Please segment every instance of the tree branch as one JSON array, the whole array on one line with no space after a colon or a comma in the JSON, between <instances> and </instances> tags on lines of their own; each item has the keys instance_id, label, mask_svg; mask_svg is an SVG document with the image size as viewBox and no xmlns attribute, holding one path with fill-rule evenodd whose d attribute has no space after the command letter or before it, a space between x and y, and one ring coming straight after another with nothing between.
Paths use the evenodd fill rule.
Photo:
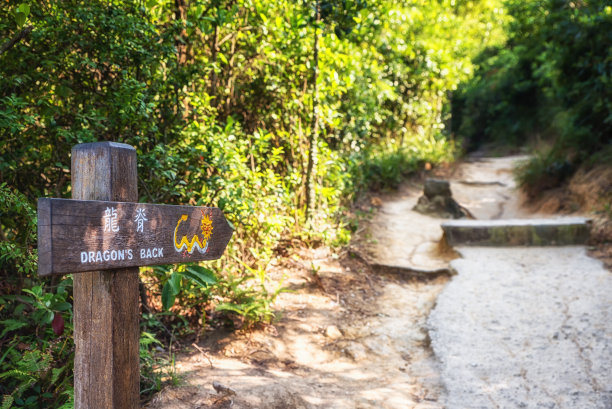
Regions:
<instances>
[{"instance_id":1,"label":"tree branch","mask_svg":"<svg viewBox=\"0 0 612 409\"><path fill-rule=\"evenodd\" d=\"M0 48L0 55L2 54L15 45L15 44L23 39L28 36L33 29L33 26L29 25L30 26L25 27L18 33L12 38L5 42Z\"/></svg>"}]
</instances>

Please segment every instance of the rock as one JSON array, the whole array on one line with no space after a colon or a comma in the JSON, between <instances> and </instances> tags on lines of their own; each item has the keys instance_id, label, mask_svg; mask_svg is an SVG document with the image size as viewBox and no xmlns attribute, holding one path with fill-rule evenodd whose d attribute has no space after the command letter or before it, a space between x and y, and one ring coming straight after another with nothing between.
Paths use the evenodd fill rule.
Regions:
<instances>
[{"instance_id":1,"label":"rock","mask_svg":"<svg viewBox=\"0 0 612 409\"><path fill-rule=\"evenodd\" d=\"M424 186L424 194L427 198L431 199L437 196L448 197L452 196L450 188L450 183L446 180L434 179L428 178L430 179L426 179Z\"/></svg>"},{"instance_id":2,"label":"rock","mask_svg":"<svg viewBox=\"0 0 612 409\"><path fill-rule=\"evenodd\" d=\"M217 393L218 394L225 396L234 396L236 395L236 391L231 388L224 385L216 381L213 381L212 384L213 387Z\"/></svg>"},{"instance_id":3,"label":"rock","mask_svg":"<svg viewBox=\"0 0 612 409\"><path fill-rule=\"evenodd\" d=\"M452 194L450 188L450 184L447 180L431 179L426 179L424 187L424 195L419 198L417 203L413 209L418 212L443 218L451 218L456 219L469 216L469 213L452 198Z\"/></svg>"},{"instance_id":4,"label":"rock","mask_svg":"<svg viewBox=\"0 0 612 409\"><path fill-rule=\"evenodd\" d=\"M325 333L326 337L333 339L338 339L342 337L342 333L340 331L336 326L332 325L326 328Z\"/></svg>"}]
</instances>

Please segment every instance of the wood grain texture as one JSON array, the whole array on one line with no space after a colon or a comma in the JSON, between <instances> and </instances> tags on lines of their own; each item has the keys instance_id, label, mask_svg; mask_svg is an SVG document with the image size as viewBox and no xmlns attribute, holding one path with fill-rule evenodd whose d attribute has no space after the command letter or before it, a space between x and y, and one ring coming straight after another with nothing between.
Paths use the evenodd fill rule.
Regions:
<instances>
[{"instance_id":1,"label":"wood grain texture","mask_svg":"<svg viewBox=\"0 0 612 409\"><path fill-rule=\"evenodd\" d=\"M45 275L49 274L52 268L52 250L50 236L51 238L51 213L50 202L40 198L38 201L37 223L38 229L38 269L39 275Z\"/></svg>"},{"instance_id":2,"label":"wood grain texture","mask_svg":"<svg viewBox=\"0 0 612 409\"><path fill-rule=\"evenodd\" d=\"M44 243L49 249L44 248L45 263L39 263L39 275L58 274L138 266L178 263L217 259L222 255L233 233L220 209L203 207L162 205L104 201L82 201L46 198L39 200L39 243Z\"/></svg>"},{"instance_id":3,"label":"wood grain texture","mask_svg":"<svg viewBox=\"0 0 612 409\"><path fill-rule=\"evenodd\" d=\"M74 338L76 347L74 369L76 409L98 409L102 408L125 409L135 409L139 407L139 349L138 268L90 272L74 275ZM77 145L72 149L72 199L93 200L136 201L138 197L136 178L136 150L128 145L105 142ZM53 226L52 209L48 208L49 217L43 219L42 233L48 228L43 223ZM62 257L60 253L49 250L52 255L51 264ZM70 239L78 244L82 236L75 236ZM43 198L43 209L48 205Z\"/></svg>"}]
</instances>

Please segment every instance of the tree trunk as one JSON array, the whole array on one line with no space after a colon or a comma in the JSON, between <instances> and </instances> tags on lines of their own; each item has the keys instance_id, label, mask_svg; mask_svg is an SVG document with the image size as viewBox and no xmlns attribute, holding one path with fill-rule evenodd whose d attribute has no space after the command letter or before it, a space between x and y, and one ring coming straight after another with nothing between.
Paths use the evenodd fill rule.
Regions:
<instances>
[{"instance_id":1,"label":"tree trunk","mask_svg":"<svg viewBox=\"0 0 612 409\"><path fill-rule=\"evenodd\" d=\"M174 19L181 23L182 28L175 42L175 44L177 51L177 62L180 67L187 65L192 59L191 53L192 51L186 30L188 6L186 0L174 0ZM177 96L177 107L179 103L182 105L183 110L182 114L183 118L188 118L190 111L189 100L184 95L180 95L181 90L175 89Z\"/></svg>"},{"instance_id":2,"label":"tree trunk","mask_svg":"<svg viewBox=\"0 0 612 409\"><path fill-rule=\"evenodd\" d=\"M175 21L179 21L183 27L175 43L177 50L177 57L179 65L184 65L187 61L187 33L185 28L186 22L187 6L184 0L175 0L175 4L174 15Z\"/></svg>"},{"instance_id":3,"label":"tree trunk","mask_svg":"<svg viewBox=\"0 0 612 409\"><path fill-rule=\"evenodd\" d=\"M218 40L219 42L219 28L216 22L215 24L214 31L211 48L211 60L214 64L216 62L217 56L219 49ZM217 75L216 70L213 69L210 81L209 94L212 98L211 102L211 106L217 107L218 103L217 99L215 95L217 87Z\"/></svg>"},{"instance_id":4,"label":"tree trunk","mask_svg":"<svg viewBox=\"0 0 612 409\"><path fill-rule=\"evenodd\" d=\"M312 123L312 129L309 138L309 143L308 162L306 178L306 221L310 220L316 204L315 189L315 177L317 161L318 117L318 91L317 87L318 69L318 28L320 21L320 15L319 0L315 0L316 15L314 33L313 62L313 100Z\"/></svg>"}]
</instances>

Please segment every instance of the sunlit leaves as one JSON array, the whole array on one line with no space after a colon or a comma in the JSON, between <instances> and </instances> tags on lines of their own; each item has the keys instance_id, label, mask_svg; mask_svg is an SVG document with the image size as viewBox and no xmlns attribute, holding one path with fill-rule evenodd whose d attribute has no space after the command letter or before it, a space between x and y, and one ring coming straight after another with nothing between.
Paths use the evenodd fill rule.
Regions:
<instances>
[{"instance_id":1,"label":"sunlit leaves","mask_svg":"<svg viewBox=\"0 0 612 409\"><path fill-rule=\"evenodd\" d=\"M21 25L31 24L36 28L27 37L0 56L0 137L2 141L0 168L4 193L17 188L26 196L11 201L12 212L0 214L3 231L11 240L2 241L4 279L20 273L25 282L37 284L31 211L18 211L21 202L32 204L40 196L68 197L70 193L70 149L77 143L115 139L135 146L138 153L139 199L146 202L219 206L236 229L227 254L233 256L202 266L150 269L143 272L154 308L170 321L178 310L196 314L205 322L207 310L237 314L251 321L271 319L274 294L266 289L266 268L288 239L316 234L333 241L335 220L359 189L392 187L426 161L433 163L448 160L453 150L445 135L447 93L472 71L471 56L500 37L497 1L320 0L323 18L317 28L320 40L317 114L320 118L319 165L315 170L318 189L317 218L326 227L324 232L303 232L304 177L314 101L312 72L314 23L313 1L274 0L106 1L51 0L30 3L29 15L18 0L0 10L0 38L13 38ZM43 309L42 323L52 323L56 310ZM16 11L27 16L15 22ZM340 232L340 242L347 242L346 233Z\"/></svg>"}]
</instances>

